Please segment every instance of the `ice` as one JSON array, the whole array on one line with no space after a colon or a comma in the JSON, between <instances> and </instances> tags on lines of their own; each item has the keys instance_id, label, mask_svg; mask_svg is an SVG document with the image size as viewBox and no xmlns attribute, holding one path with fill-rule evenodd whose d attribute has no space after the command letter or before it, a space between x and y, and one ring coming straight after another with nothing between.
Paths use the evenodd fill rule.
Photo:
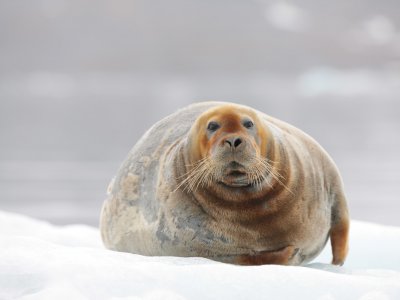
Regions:
<instances>
[{"instance_id":1,"label":"ice","mask_svg":"<svg viewBox=\"0 0 400 300\"><path fill-rule=\"evenodd\" d=\"M397 71L373 72L361 69L347 70L341 70L333 68L320 66L304 72L299 78L298 83L299 93L306 97L327 96L339 96L338 100L341 99L345 101L352 97L367 97L371 96L378 97L381 95L389 95L392 91L400 92L400 79Z\"/></svg>"},{"instance_id":2,"label":"ice","mask_svg":"<svg viewBox=\"0 0 400 300\"><path fill-rule=\"evenodd\" d=\"M271 25L278 29L288 31L294 31L292 32L300 31L304 31L308 26L308 22L307 15L304 10L296 6L285 1L279 1L271 4L267 9L264 15Z\"/></svg>"},{"instance_id":3,"label":"ice","mask_svg":"<svg viewBox=\"0 0 400 300\"><path fill-rule=\"evenodd\" d=\"M365 24L365 29L368 34L370 38L375 44L382 45L388 43L396 38L396 30L394 25L387 16L378 15L369 20Z\"/></svg>"},{"instance_id":4,"label":"ice","mask_svg":"<svg viewBox=\"0 0 400 300\"><path fill-rule=\"evenodd\" d=\"M311 264L301 267L291 267L272 265L246 267L224 264L201 258L150 257L110 251L103 248L98 230L89 226L75 225L59 227L44 222L5 212L0 212L0 299L157 299L328 299L400 299L400 228L379 225L357 221L351 222L351 248L348 260L343 268L326 264L330 259L329 247Z\"/></svg>"}]
</instances>

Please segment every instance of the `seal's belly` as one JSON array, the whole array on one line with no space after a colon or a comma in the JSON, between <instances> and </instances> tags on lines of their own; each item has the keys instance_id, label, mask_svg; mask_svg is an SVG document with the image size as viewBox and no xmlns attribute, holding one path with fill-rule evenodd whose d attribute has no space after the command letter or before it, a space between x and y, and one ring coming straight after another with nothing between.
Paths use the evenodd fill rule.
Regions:
<instances>
[{"instance_id":1,"label":"seal's belly","mask_svg":"<svg viewBox=\"0 0 400 300\"><path fill-rule=\"evenodd\" d=\"M146 198L155 193L146 192L136 196L136 201L129 201L116 198L111 199L104 205L102 222L107 222L101 227L108 228L107 238L103 237L104 242L115 250L147 255L193 256L208 257L218 261L241 264L255 264L268 263L272 257L290 253L290 257L286 264L298 264L306 262L315 257L323 248L326 243L329 231L329 220L324 215L329 213L328 205L324 205L300 217L298 213L292 216L292 223L269 222L268 217L256 227L250 228L233 223L223 223L213 220L198 207L189 202L185 205L176 206L171 202L182 202L179 194L169 199L157 199L157 202L166 203L177 207L173 211L166 206L155 206L151 204L146 204ZM135 176L128 176L127 180L134 181ZM290 251L285 248L292 247ZM136 189L128 189L132 192ZM321 213L325 208L326 212Z\"/></svg>"},{"instance_id":2,"label":"seal's belly","mask_svg":"<svg viewBox=\"0 0 400 300\"><path fill-rule=\"evenodd\" d=\"M187 208L187 210L165 211L157 226L152 229L154 235L158 236L157 255L168 255L208 257L218 261L240 264L267 263L271 260L271 255L290 253L290 258L285 264L300 264L309 261L321 252L327 241L330 226L329 221L318 209L301 217L297 213L292 216L293 222L284 224L279 222L273 223L269 222L267 217L263 225L269 230L262 230L263 222L259 222L259 226L251 228L233 223L229 224L220 223L216 220L210 220L208 215L196 207ZM288 247L292 250L282 251ZM322 206L329 207L327 204Z\"/></svg>"}]
</instances>

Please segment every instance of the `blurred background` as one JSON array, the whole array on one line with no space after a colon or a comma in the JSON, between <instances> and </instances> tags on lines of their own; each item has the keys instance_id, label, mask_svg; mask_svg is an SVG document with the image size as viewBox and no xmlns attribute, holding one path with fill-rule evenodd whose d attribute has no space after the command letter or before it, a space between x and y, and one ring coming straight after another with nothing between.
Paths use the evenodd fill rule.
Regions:
<instances>
[{"instance_id":1,"label":"blurred background","mask_svg":"<svg viewBox=\"0 0 400 300\"><path fill-rule=\"evenodd\" d=\"M0 209L44 219L56 224L81 223L96 225L108 183L133 145L152 124L181 107L197 101L211 100L230 101L248 105L293 124L313 136L334 158L343 176L352 218L400 226L400 2L396 0L335 1L193 0L116 0L110 1L68 0L14 1L0 0Z\"/></svg>"}]
</instances>

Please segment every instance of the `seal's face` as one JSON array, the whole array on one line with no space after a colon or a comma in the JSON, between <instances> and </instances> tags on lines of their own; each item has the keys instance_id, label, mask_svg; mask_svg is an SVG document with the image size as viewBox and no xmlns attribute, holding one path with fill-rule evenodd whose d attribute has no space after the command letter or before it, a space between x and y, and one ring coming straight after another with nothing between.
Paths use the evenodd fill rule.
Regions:
<instances>
[{"instance_id":1,"label":"seal's face","mask_svg":"<svg viewBox=\"0 0 400 300\"><path fill-rule=\"evenodd\" d=\"M257 163L257 159L260 155L259 150L260 139L258 135L255 122L252 117L247 114L241 114L231 111L222 110L219 114L214 114L207 118L206 127L204 130L206 138L202 140L205 142L204 148L208 152L203 154L212 160L219 174L218 179L224 184L235 187L251 185L252 181L249 176L252 172L252 168Z\"/></svg>"},{"instance_id":2,"label":"seal's face","mask_svg":"<svg viewBox=\"0 0 400 300\"><path fill-rule=\"evenodd\" d=\"M239 188L259 186L263 183L267 176L269 167L268 162L265 158L267 134L263 125L255 112L241 106L223 105L203 113L192 127L190 137L192 165L187 181L189 188L194 189L201 186L210 185L216 183L224 186L228 188Z\"/></svg>"}]
</instances>

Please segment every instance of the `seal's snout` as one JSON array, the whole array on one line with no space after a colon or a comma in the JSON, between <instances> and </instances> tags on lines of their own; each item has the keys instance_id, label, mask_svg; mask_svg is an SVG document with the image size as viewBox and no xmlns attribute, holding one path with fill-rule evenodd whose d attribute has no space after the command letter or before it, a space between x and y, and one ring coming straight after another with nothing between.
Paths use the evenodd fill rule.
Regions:
<instances>
[{"instance_id":1,"label":"seal's snout","mask_svg":"<svg viewBox=\"0 0 400 300\"><path fill-rule=\"evenodd\" d=\"M238 148L242 145L243 147L244 141L241 137L237 136L230 136L232 137L225 138L223 142L224 146L226 146L233 150Z\"/></svg>"}]
</instances>

